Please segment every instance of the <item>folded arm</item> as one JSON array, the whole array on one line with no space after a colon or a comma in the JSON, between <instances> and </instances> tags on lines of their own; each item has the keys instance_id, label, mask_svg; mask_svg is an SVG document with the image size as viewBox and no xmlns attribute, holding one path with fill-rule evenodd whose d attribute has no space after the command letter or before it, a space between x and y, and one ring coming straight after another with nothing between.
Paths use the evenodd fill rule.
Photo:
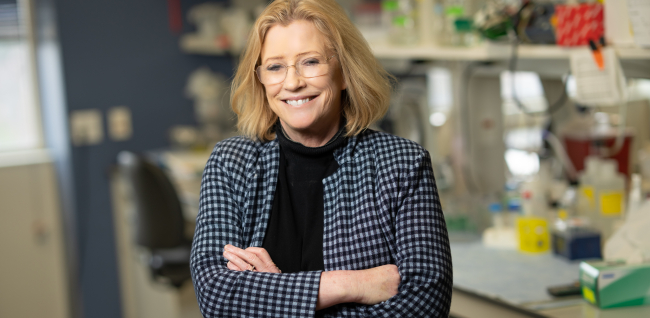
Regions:
<instances>
[{"instance_id":1,"label":"folded arm","mask_svg":"<svg viewBox=\"0 0 650 318\"><path fill-rule=\"evenodd\" d=\"M236 246L243 247L242 218L237 202L243 200L243 194L234 190L240 185L234 185L219 159L217 151L210 158L204 172L201 193L201 205L193 244L191 260L191 269L199 306L205 317L291 317L304 317L313 315L316 310L329 307L340 303L355 302L371 305L384 301L395 294L400 280L396 266L388 265L360 271L348 271L280 273L269 258L260 257L252 258L241 255L240 260L249 259L246 263L236 262L234 254L224 254L226 245L230 246L231 251L239 252L244 250ZM249 265L255 265L256 271L248 271Z\"/></svg>"},{"instance_id":2,"label":"folded arm","mask_svg":"<svg viewBox=\"0 0 650 318\"><path fill-rule=\"evenodd\" d=\"M242 247L245 243L241 202L246 202L244 190L247 181L240 174L232 178L226 171L232 173L238 167L224 167L217 148L211 156L204 171L201 192L201 204L193 244L190 265L198 302L204 317L307 317L315 312L321 272L307 272L286 274L228 270L226 258L222 256L224 245L229 244Z\"/></svg>"},{"instance_id":3,"label":"folded arm","mask_svg":"<svg viewBox=\"0 0 650 318\"><path fill-rule=\"evenodd\" d=\"M423 151L408 173L399 178L400 187L397 211L394 217L395 262L398 267L401 280L398 294L387 301L368 308L367 315L371 317L398 317L408 313L410 317L448 317L451 300L452 274L452 265L447 231L435 183L429 153Z\"/></svg>"},{"instance_id":4,"label":"folded arm","mask_svg":"<svg viewBox=\"0 0 650 318\"><path fill-rule=\"evenodd\" d=\"M364 270L348 270L326 271L321 274L316 311L343 303L356 303L372 305L385 301L397 293L400 277L396 265L386 265ZM231 245L225 245L224 257L229 261L227 265L229 269L236 271L252 271L272 273L281 273L265 249L258 247L250 247L244 250Z\"/></svg>"}]
</instances>

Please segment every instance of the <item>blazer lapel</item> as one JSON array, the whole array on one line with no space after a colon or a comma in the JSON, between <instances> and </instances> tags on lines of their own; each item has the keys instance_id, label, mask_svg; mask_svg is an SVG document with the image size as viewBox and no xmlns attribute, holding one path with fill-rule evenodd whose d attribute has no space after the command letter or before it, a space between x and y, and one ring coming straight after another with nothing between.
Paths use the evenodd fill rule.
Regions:
<instances>
[{"instance_id":1,"label":"blazer lapel","mask_svg":"<svg viewBox=\"0 0 650 318\"><path fill-rule=\"evenodd\" d=\"M261 145L257 162L255 164L254 173L250 178L248 198L250 209L247 210L245 224L249 224L244 228L253 229L253 233L247 233L246 237L251 237L251 242L246 246L254 246L258 247L262 246L264 238L270 217L278 177L280 153L279 145L277 139Z\"/></svg>"}]
</instances>

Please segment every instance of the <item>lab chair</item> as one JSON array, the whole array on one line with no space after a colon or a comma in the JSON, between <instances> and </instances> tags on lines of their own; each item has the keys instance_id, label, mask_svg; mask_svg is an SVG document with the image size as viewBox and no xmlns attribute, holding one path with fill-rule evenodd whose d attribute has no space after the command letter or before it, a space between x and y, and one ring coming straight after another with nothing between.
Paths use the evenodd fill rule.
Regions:
<instances>
[{"instance_id":1,"label":"lab chair","mask_svg":"<svg viewBox=\"0 0 650 318\"><path fill-rule=\"evenodd\" d=\"M186 222L183 216L182 206L177 193L172 183L163 170L143 156L127 151L121 151L117 158L119 174L128 190L134 211L133 219L135 244L146 249L148 253L147 262L154 280L168 283L179 289L185 282L191 278L189 266L191 244L191 240L185 232Z\"/></svg>"}]
</instances>

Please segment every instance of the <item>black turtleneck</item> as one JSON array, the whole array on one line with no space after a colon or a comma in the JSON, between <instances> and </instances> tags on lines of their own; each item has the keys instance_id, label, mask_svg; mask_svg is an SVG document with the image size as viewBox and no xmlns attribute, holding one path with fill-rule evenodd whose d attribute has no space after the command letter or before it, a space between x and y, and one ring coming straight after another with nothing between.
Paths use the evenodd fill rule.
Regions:
<instances>
[{"instance_id":1,"label":"black turtleneck","mask_svg":"<svg viewBox=\"0 0 650 318\"><path fill-rule=\"evenodd\" d=\"M339 167L333 155L334 150L340 147L347 139L343 136L345 121L341 120L341 129L322 147L307 147L297 142L292 141L283 131L278 120L275 129L280 147L280 162L278 178L270 219L262 247L266 249L274 262L285 273L305 271L324 270L323 255L323 213L324 209L323 194L323 179L333 174Z\"/></svg>"}]
</instances>

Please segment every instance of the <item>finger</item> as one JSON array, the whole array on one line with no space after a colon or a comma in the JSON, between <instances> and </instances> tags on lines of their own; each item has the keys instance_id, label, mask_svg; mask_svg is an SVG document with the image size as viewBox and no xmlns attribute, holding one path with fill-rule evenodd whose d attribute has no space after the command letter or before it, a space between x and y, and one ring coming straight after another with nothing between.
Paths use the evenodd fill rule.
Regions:
<instances>
[{"instance_id":1,"label":"finger","mask_svg":"<svg viewBox=\"0 0 650 318\"><path fill-rule=\"evenodd\" d=\"M228 269L238 271L244 271L236 265L230 261L227 264Z\"/></svg>"},{"instance_id":2,"label":"finger","mask_svg":"<svg viewBox=\"0 0 650 318\"><path fill-rule=\"evenodd\" d=\"M226 251L237 256L242 260L249 264L254 266L256 268L265 268L264 262L255 254L233 246L231 245L226 245L225 249ZM239 263L236 263L236 265L240 266ZM244 267L249 268L250 266Z\"/></svg>"},{"instance_id":3,"label":"finger","mask_svg":"<svg viewBox=\"0 0 650 318\"><path fill-rule=\"evenodd\" d=\"M271 258L266 249L258 247L248 247L245 251L253 253L265 264L257 269L260 271L276 273L281 273L281 271L276 265Z\"/></svg>"},{"instance_id":4,"label":"finger","mask_svg":"<svg viewBox=\"0 0 650 318\"><path fill-rule=\"evenodd\" d=\"M228 260L234 265L236 266L243 271L251 269L251 264L247 262L241 258L237 255L234 254L227 251L224 251L223 256Z\"/></svg>"}]
</instances>

